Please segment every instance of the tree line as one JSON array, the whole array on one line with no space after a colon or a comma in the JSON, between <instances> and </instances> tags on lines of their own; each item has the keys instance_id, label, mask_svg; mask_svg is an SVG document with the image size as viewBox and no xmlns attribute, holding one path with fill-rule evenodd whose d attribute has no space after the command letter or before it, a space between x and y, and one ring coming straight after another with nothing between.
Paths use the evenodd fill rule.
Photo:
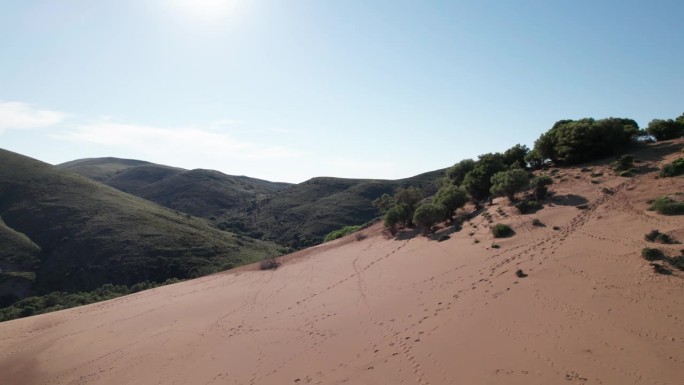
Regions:
<instances>
[{"instance_id":1,"label":"tree line","mask_svg":"<svg viewBox=\"0 0 684 385\"><path fill-rule=\"evenodd\" d=\"M534 177L531 171L544 167L549 161L559 165L572 165L610 156L616 156L628 150L638 142L639 137L650 135L659 141L678 138L684 134L684 113L675 119L662 120L653 119L644 130L633 119L623 118L560 120L536 140L532 149L524 145L518 144L503 152L482 154L476 159L464 159L447 169L440 188L434 196L424 200L422 190L414 186L399 188L394 195L384 194L372 202L383 214L385 227L394 235L399 227L412 227L416 224L422 227L426 233L431 231L433 225L441 221L453 221L455 211L472 201L477 209L486 200L490 200L494 197L506 197L513 203L517 193L529 190L532 199L540 201L545 198L552 180L549 176Z\"/></svg>"}]
</instances>

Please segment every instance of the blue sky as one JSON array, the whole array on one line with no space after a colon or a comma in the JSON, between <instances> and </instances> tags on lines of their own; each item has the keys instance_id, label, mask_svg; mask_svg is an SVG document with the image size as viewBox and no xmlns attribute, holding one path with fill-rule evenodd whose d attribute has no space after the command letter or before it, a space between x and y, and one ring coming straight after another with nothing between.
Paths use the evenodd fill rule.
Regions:
<instances>
[{"instance_id":1,"label":"blue sky","mask_svg":"<svg viewBox=\"0 0 684 385\"><path fill-rule=\"evenodd\" d=\"M530 145L559 119L630 117L645 127L652 118L675 118L684 112L684 1L499 1L111 0L0 0L0 147L55 164L79 158L109 156L140 159L186 168L203 168L279 181L300 182L315 176L329 176L397 179L444 167L485 152L502 151L518 143Z\"/></svg>"}]
</instances>

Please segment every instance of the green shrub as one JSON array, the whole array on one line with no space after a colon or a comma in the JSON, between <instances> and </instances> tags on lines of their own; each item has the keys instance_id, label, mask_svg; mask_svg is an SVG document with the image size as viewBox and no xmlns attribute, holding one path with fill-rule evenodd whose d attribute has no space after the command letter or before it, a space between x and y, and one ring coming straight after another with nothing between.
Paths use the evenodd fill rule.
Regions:
<instances>
[{"instance_id":1,"label":"green shrub","mask_svg":"<svg viewBox=\"0 0 684 385\"><path fill-rule=\"evenodd\" d=\"M651 248L646 248L642 249L642 257L648 261L652 261L661 260L665 258L664 254L659 249Z\"/></svg>"},{"instance_id":2,"label":"green shrub","mask_svg":"<svg viewBox=\"0 0 684 385\"><path fill-rule=\"evenodd\" d=\"M672 177L684 174L684 158L678 158L663 168L660 173L660 177Z\"/></svg>"},{"instance_id":3,"label":"green shrub","mask_svg":"<svg viewBox=\"0 0 684 385\"><path fill-rule=\"evenodd\" d=\"M340 229L333 231L326 235L325 239L324 237L324 242L328 242L337 239L341 238L347 235L357 231L361 229L362 227L361 225L358 225L354 226L346 226Z\"/></svg>"},{"instance_id":4,"label":"green shrub","mask_svg":"<svg viewBox=\"0 0 684 385\"><path fill-rule=\"evenodd\" d=\"M631 169L634 167L634 157L631 155L624 155L619 158L613 162L611 164L612 169L617 172L624 171Z\"/></svg>"},{"instance_id":5,"label":"green shrub","mask_svg":"<svg viewBox=\"0 0 684 385\"><path fill-rule=\"evenodd\" d=\"M683 255L675 257L669 259L669 263L674 267L680 270L684 270L684 253Z\"/></svg>"},{"instance_id":6,"label":"green shrub","mask_svg":"<svg viewBox=\"0 0 684 385\"><path fill-rule=\"evenodd\" d=\"M660 197L652 201L652 202L648 210L652 210L664 215L684 215L684 202L678 202L669 197L665 197Z\"/></svg>"},{"instance_id":7,"label":"green shrub","mask_svg":"<svg viewBox=\"0 0 684 385\"><path fill-rule=\"evenodd\" d=\"M621 171L619 174L620 177L633 177L634 175L634 173L633 172L629 170L624 170L626 171Z\"/></svg>"},{"instance_id":8,"label":"green shrub","mask_svg":"<svg viewBox=\"0 0 684 385\"><path fill-rule=\"evenodd\" d=\"M646 234L645 236L645 240L652 242L654 242L657 237L661 234L658 230L652 230L652 231Z\"/></svg>"},{"instance_id":9,"label":"green shrub","mask_svg":"<svg viewBox=\"0 0 684 385\"><path fill-rule=\"evenodd\" d=\"M532 225L538 227L545 227L545 225L538 219L536 218L532 220Z\"/></svg>"},{"instance_id":10,"label":"green shrub","mask_svg":"<svg viewBox=\"0 0 684 385\"><path fill-rule=\"evenodd\" d=\"M491 248L495 249L499 249L500 247L501 246L495 243L494 242L491 246Z\"/></svg>"},{"instance_id":11,"label":"green shrub","mask_svg":"<svg viewBox=\"0 0 684 385\"><path fill-rule=\"evenodd\" d=\"M516 202L515 206L521 214L527 214L536 212L542 209L544 207L543 206L540 202L536 201L522 201L517 203Z\"/></svg>"},{"instance_id":12,"label":"green shrub","mask_svg":"<svg viewBox=\"0 0 684 385\"><path fill-rule=\"evenodd\" d=\"M674 243L674 241L668 234L660 234L656 237L655 242L658 243L666 244L670 244Z\"/></svg>"},{"instance_id":13,"label":"green shrub","mask_svg":"<svg viewBox=\"0 0 684 385\"><path fill-rule=\"evenodd\" d=\"M513 236L515 233L513 229L507 225L499 223L492 227L492 234L493 234L495 238L501 238Z\"/></svg>"}]
</instances>

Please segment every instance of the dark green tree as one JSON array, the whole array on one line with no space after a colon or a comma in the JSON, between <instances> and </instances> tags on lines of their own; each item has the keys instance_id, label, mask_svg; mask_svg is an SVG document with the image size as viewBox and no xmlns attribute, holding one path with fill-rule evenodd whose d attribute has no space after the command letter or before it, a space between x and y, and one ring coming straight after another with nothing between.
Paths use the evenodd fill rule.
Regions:
<instances>
[{"instance_id":1,"label":"dark green tree","mask_svg":"<svg viewBox=\"0 0 684 385\"><path fill-rule=\"evenodd\" d=\"M617 155L627 150L635 141L639 129L637 123L631 119L619 118L609 118L596 121L592 117L578 120L563 120L556 122L552 128L541 136L535 143L535 149L543 159L550 159L556 162L574 164L612 155Z\"/></svg>"},{"instance_id":2,"label":"dark green tree","mask_svg":"<svg viewBox=\"0 0 684 385\"><path fill-rule=\"evenodd\" d=\"M478 160L474 168L465 175L462 186L469 194L473 200L477 202L485 199L489 196L491 187L491 177L496 173L508 169L503 160L503 155L499 153L487 153L479 156Z\"/></svg>"},{"instance_id":3,"label":"dark green tree","mask_svg":"<svg viewBox=\"0 0 684 385\"><path fill-rule=\"evenodd\" d=\"M510 167L517 163L524 168L526 164L526 157L530 150L527 146L518 144L515 145L504 152L503 157L503 163Z\"/></svg>"},{"instance_id":4,"label":"dark green tree","mask_svg":"<svg viewBox=\"0 0 684 385\"><path fill-rule=\"evenodd\" d=\"M396 234L397 228L399 224L405 222L407 218L407 214L403 206L399 205L395 205L389 209L386 213L384 217L384 226L389 230L392 235Z\"/></svg>"},{"instance_id":5,"label":"dark green tree","mask_svg":"<svg viewBox=\"0 0 684 385\"><path fill-rule=\"evenodd\" d=\"M529 166L530 168L535 169L540 169L543 165L544 159L536 149L534 149L529 152L525 157L525 162L530 165Z\"/></svg>"},{"instance_id":6,"label":"dark green tree","mask_svg":"<svg viewBox=\"0 0 684 385\"><path fill-rule=\"evenodd\" d=\"M671 119L665 120L655 119L650 122L647 128L647 132L655 137L658 141L674 139L682 136L684 132L684 123L681 123L680 119L684 120L681 116L676 121Z\"/></svg>"},{"instance_id":7,"label":"dark green tree","mask_svg":"<svg viewBox=\"0 0 684 385\"><path fill-rule=\"evenodd\" d=\"M446 179L456 186L460 186L462 183L467 173L474 169L476 162L472 159L466 159L457 163L451 167L447 169L446 174Z\"/></svg>"},{"instance_id":8,"label":"dark green tree","mask_svg":"<svg viewBox=\"0 0 684 385\"><path fill-rule=\"evenodd\" d=\"M435 196L435 203L440 204L445 207L446 220L447 219L452 222L454 211L464 206L468 200L467 192L462 188L457 187L453 185L446 185L438 190Z\"/></svg>"},{"instance_id":9,"label":"dark green tree","mask_svg":"<svg viewBox=\"0 0 684 385\"><path fill-rule=\"evenodd\" d=\"M432 228L434 224L445 218L445 214L446 208L442 205L438 203L426 203L417 207L414 214L413 221L417 224L423 228L423 233L426 234L432 232Z\"/></svg>"},{"instance_id":10,"label":"dark green tree","mask_svg":"<svg viewBox=\"0 0 684 385\"><path fill-rule=\"evenodd\" d=\"M373 206L377 207L383 214L385 213L396 204L396 201L393 196L388 195L390 194L384 193L382 196L372 201Z\"/></svg>"},{"instance_id":11,"label":"dark green tree","mask_svg":"<svg viewBox=\"0 0 684 385\"><path fill-rule=\"evenodd\" d=\"M413 224L412 220L417 205L423 198L422 191L417 186L411 186L407 188L400 187L395 194L394 198L397 205L402 205L406 213L406 226L410 228Z\"/></svg>"},{"instance_id":12,"label":"dark green tree","mask_svg":"<svg viewBox=\"0 0 684 385\"><path fill-rule=\"evenodd\" d=\"M515 194L521 191L526 190L529 186L529 180L527 172L521 169L513 169L511 170L498 172L491 177L491 193L495 196L507 196L512 203L515 199Z\"/></svg>"},{"instance_id":13,"label":"dark green tree","mask_svg":"<svg viewBox=\"0 0 684 385\"><path fill-rule=\"evenodd\" d=\"M534 192L535 199L538 201L541 201L545 199L548 193L548 186L553 184L553 180L550 176L546 175L541 175L532 179L530 184Z\"/></svg>"}]
</instances>

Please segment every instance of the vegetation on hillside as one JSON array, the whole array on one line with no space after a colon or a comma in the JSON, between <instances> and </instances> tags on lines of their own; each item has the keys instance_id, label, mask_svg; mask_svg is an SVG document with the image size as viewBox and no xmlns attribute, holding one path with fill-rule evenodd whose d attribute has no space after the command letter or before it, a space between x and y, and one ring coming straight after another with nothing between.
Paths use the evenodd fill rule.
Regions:
<instances>
[{"instance_id":1,"label":"vegetation on hillside","mask_svg":"<svg viewBox=\"0 0 684 385\"><path fill-rule=\"evenodd\" d=\"M355 232L363 228L363 226L361 225L357 225L353 226L345 226L342 228L331 232L324 238L324 242L328 242L337 239L341 238L347 235Z\"/></svg>"},{"instance_id":2,"label":"vegetation on hillside","mask_svg":"<svg viewBox=\"0 0 684 385\"><path fill-rule=\"evenodd\" d=\"M671 177L678 176L684 174L684 158L679 158L663 167L660 173L660 177Z\"/></svg>"},{"instance_id":3,"label":"vegetation on hillside","mask_svg":"<svg viewBox=\"0 0 684 385\"><path fill-rule=\"evenodd\" d=\"M662 196L664 197L659 197L651 201L650 205L649 210L655 211L661 214L666 215L684 215L684 202L677 201L667 196Z\"/></svg>"},{"instance_id":4,"label":"vegetation on hillside","mask_svg":"<svg viewBox=\"0 0 684 385\"><path fill-rule=\"evenodd\" d=\"M533 147L542 159L549 159L554 162L565 164L576 164L607 156L617 155L627 150L635 143L635 139L639 132L638 124L633 119L619 118L611 118L596 120L590 117L578 120L561 120L555 123L551 129L541 135Z\"/></svg>"},{"instance_id":5,"label":"vegetation on hillside","mask_svg":"<svg viewBox=\"0 0 684 385\"><path fill-rule=\"evenodd\" d=\"M121 192L72 173L61 171L52 166L8 151L0 150L0 267L4 284L0 285L0 300L6 305L31 295L44 295L53 292L78 293L96 290L106 284L131 286L145 281L160 283L172 278L183 279L209 274L278 254L277 245L221 231L210 226L203 220L170 210L148 201Z\"/></svg>"},{"instance_id":6,"label":"vegetation on hillside","mask_svg":"<svg viewBox=\"0 0 684 385\"><path fill-rule=\"evenodd\" d=\"M659 141L678 138L684 135L684 113L674 120L670 119L665 120L659 119L655 119L649 122L647 129L648 134L652 135Z\"/></svg>"}]
</instances>

